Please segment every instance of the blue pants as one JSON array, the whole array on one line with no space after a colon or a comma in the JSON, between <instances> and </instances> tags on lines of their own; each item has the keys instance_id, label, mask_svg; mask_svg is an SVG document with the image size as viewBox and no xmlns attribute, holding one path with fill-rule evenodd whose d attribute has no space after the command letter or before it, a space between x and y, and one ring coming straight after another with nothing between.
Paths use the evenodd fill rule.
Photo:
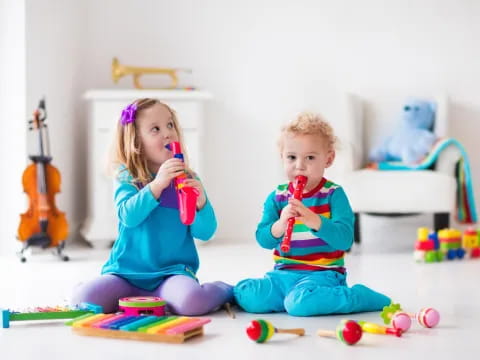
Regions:
<instances>
[{"instance_id":1,"label":"blue pants","mask_svg":"<svg viewBox=\"0 0 480 360\"><path fill-rule=\"evenodd\" d=\"M363 285L356 285L350 288L346 285L346 275L333 271L319 271L315 272L301 271L275 270L267 273L263 279L248 279L240 281L234 288L234 293L236 301L245 311L253 313L285 312L294 316L310 316L340 313L349 313L369 311L377 311L390 304L391 300L386 296L376 292Z\"/></svg>"}]
</instances>

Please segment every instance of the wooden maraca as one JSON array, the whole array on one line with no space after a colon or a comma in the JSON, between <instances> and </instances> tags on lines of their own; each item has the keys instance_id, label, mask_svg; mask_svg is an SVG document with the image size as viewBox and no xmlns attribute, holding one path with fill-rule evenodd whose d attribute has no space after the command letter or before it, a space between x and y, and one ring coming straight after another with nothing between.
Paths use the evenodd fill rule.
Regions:
<instances>
[{"instance_id":1,"label":"wooden maraca","mask_svg":"<svg viewBox=\"0 0 480 360\"><path fill-rule=\"evenodd\" d=\"M342 320L337 326L335 331L319 329L317 332L317 335L325 337L335 337L341 341L345 344L349 345L353 345L357 343L361 339L363 331L360 325L356 322L352 320Z\"/></svg>"},{"instance_id":2,"label":"wooden maraca","mask_svg":"<svg viewBox=\"0 0 480 360\"><path fill-rule=\"evenodd\" d=\"M422 308L420 311L415 314L411 314L411 316L413 315L416 319L418 323L424 327L429 328L435 327L439 323L440 319L440 315L438 311L436 309L430 308Z\"/></svg>"},{"instance_id":3,"label":"wooden maraca","mask_svg":"<svg viewBox=\"0 0 480 360\"><path fill-rule=\"evenodd\" d=\"M396 303L397 304L393 303L388 306L384 307L380 315L384 321L385 324L391 324L395 328L400 328L404 332L410 328L411 324L411 318L415 318L420 325L427 328L431 328L436 326L439 322L440 318L440 315L438 311L432 308L423 308L418 312L413 314L402 311L400 304Z\"/></svg>"},{"instance_id":4,"label":"wooden maraca","mask_svg":"<svg viewBox=\"0 0 480 360\"><path fill-rule=\"evenodd\" d=\"M267 341L272 337L274 333L284 333L295 334L301 336L305 335L305 331L303 328L289 329L279 329L274 327L271 323L266 320L260 319L252 320L246 330L247 335L250 339L258 343L263 343Z\"/></svg>"}]
</instances>

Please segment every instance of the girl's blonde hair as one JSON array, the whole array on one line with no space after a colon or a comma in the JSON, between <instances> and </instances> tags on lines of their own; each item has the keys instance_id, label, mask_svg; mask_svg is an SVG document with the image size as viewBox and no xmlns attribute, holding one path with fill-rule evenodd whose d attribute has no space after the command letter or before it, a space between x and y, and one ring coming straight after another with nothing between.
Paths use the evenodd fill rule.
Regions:
<instances>
[{"instance_id":1,"label":"girl's blonde hair","mask_svg":"<svg viewBox=\"0 0 480 360\"><path fill-rule=\"evenodd\" d=\"M283 144L285 135L289 134L298 135L316 135L321 136L324 140L328 151L334 151L338 141L330 124L318 114L308 112L304 112L299 114L296 118L282 127L280 136L278 142L278 146L281 153L283 150Z\"/></svg>"},{"instance_id":2,"label":"girl's blonde hair","mask_svg":"<svg viewBox=\"0 0 480 360\"><path fill-rule=\"evenodd\" d=\"M120 171L127 171L132 176L134 184L140 184L143 186L152 181L153 177L149 170L147 161L139 135L138 128L136 121L143 111L152 107L157 104L164 106L170 113L174 127L178 135L178 139L184 155L184 161L188 171L188 158L184 141L183 133L178 121L175 111L166 104L156 99L150 98L142 98L134 101L133 104L136 104L137 109L134 121L123 125L119 119L117 126L115 145L113 151L113 158L112 163L117 176ZM120 170L119 167L125 167Z\"/></svg>"}]
</instances>

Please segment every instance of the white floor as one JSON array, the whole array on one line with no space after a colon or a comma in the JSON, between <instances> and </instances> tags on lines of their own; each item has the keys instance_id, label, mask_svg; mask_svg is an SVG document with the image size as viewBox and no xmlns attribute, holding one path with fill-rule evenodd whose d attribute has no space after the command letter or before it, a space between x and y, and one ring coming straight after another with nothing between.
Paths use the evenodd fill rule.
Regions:
<instances>
[{"instance_id":1,"label":"white floor","mask_svg":"<svg viewBox=\"0 0 480 360\"><path fill-rule=\"evenodd\" d=\"M73 334L62 322L13 322L10 329L0 329L0 359L107 359L231 359L312 358L401 359L433 357L467 359L475 357L480 331L480 290L478 286L480 260L469 260L431 264L418 264L413 261L411 251L417 225L414 220L406 220L401 223L388 220L373 222L367 217L364 221L364 244L354 249L347 257L350 285L360 282L388 295L401 304L405 310L412 312L426 306L436 307L441 313L441 323L436 329L425 329L416 324L403 338L366 334L358 345L349 347L334 339L320 338L315 335L317 328L333 329L343 316L331 316L308 318L294 318L281 313L257 316L236 311L236 319L231 319L224 311L211 315L212 323L205 325L205 335L179 345L84 337ZM28 307L65 304L75 283L96 276L109 251L103 251L78 248L67 251L72 259L69 263L61 263L47 253L33 254L25 265L12 256L0 257L0 307L22 310ZM260 249L250 239L247 245L226 245L213 243L199 247L202 265L198 276L202 281L221 280L233 283L245 277L259 277L272 266L270 252ZM263 345L254 343L245 336L245 328L251 320L259 317L269 320L278 328L305 328L307 336L301 337L279 334ZM382 323L378 313L366 313L347 316L353 319Z\"/></svg>"}]
</instances>

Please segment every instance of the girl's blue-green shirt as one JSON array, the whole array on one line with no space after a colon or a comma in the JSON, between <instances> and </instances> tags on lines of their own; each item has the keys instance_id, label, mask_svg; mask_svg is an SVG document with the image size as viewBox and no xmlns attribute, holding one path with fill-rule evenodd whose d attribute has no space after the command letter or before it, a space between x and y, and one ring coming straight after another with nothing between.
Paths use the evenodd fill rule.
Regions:
<instances>
[{"instance_id":1,"label":"girl's blue-green shirt","mask_svg":"<svg viewBox=\"0 0 480 360\"><path fill-rule=\"evenodd\" d=\"M117 214L119 220L118 231L118 237L114 244L108 260L102 268L102 274L114 274L120 276L139 288L151 291L158 287L167 276L180 274L194 277L199 267L199 259L194 239L209 240L213 235L217 226L214 210L208 199L203 208L197 211L194 222L189 226L183 224L180 220L177 198L173 182L164 190L158 200L153 195L148 185L140 189L132 183L132 178L125 170L116 178L114 195Z\"/></svg>"}]
</instances>

